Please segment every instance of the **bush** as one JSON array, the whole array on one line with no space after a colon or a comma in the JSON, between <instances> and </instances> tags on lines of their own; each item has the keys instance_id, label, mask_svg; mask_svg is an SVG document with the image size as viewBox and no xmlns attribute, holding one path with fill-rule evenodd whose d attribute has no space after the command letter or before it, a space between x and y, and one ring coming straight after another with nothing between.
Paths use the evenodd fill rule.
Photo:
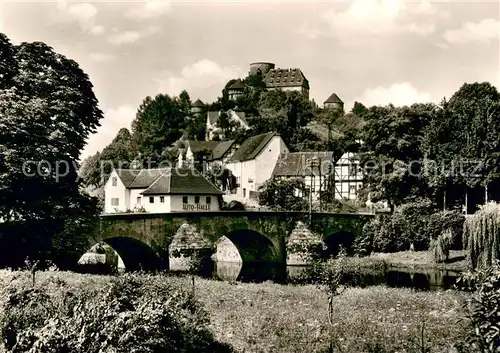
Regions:
<instances>
[{"instance_id":1,"label":"bush","mask_svg":"<svg viewBox=\"0 0 500 353\"><path fill-rule=\"evenodd\" d=\"M433 252L434 261L437 263L442 263L447 261L449 257L449 253L453 239L453 234L450 228L439 235L436 239L432 239L430 246Z\"/></svg>"},{"instance_id":2,"label":"bush","mask_svg":"<svg viewBox=\"0 0 500 353\"><path fill-rule=\"evenodd\" d=\"M437 239L442 233L449 230L451 233L452 238L451 241L450 249L455 250L460 250L463 248L462 243L463 228L465 219L465 216L460 212L456 210L450 211L443 211L435 213L431 215L427 227L429 236L433 239Z\"/></svg>"},{"instance_id":3,"label":"bush","mask_svg":"<svg viewBox=\"0 0 500 353\"><path fill-rule=\"evenodd\" d=\"M485 269L472 273L467 274L460 279L461 284L468 284L468 289L475 292L470 300L466 303L465 308L471 327L470 333L468 339L470 345L482 352L500 352L500 262L497 261L494 265Z\"/></svg>"},{"instance_id":4,"label":"bush","mask_svg":"<svg viewBox=\"0 0 500 353\"><path fill-rule=\"evenodd\" d=\"M165 283L166 278L161 276L148 276L128 275L113 279L108 283L95 283L88 281L80 288L67 289L65 280L50 280L30 289L26 282L11 284L2 290L0 308L0 331L6 350L13 352L89 352L226 352L232 352L228 347L224 347L216 342L208 328L208 317L195 300L191 291Z\"/></svg>"},{"instance_id":5,"label":"bush","mask_svg":"<svg viewBox=\"0 0 500 353\"><path fill-rule=\"evenodd\" d=\"M428 250L432 241L434 246L441 236L441 241L445 240L442 237L444 232L451 231L451 243L446 246L450 249L460 249L462 245L461 241L463 224L465 219L463 215L456 211L446 211L436 212L430 200L422 199L399 206L392 215L378 215L372 220L364 226L362 235L357 241L355 245L358 254L365 255L372 251L381 252L392 252L405 251L410 249L412 244L415 250Z\"/></svg>"}]
</instances>

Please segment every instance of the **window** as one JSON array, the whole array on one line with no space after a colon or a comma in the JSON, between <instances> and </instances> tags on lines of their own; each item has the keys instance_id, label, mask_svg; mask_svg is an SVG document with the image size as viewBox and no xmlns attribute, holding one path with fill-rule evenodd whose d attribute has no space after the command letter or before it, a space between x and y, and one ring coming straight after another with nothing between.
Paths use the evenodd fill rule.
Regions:
<instances>
[{"instance_id":1,"label":"window","mask_svg":"<svg viewBox=\"0 0 500 353\"><path fill-rule=\"evenodd\" d=\"M154 197L149 197L149 201L150 203L154 203Z\"/></svg>"},{"instance_id":2,"label":"window","mask_svg":"<svg viewBox=\"0 0 500 353\"><path fill-rule=\"evenodd\" d=\"M165 201L165 200L164 196L161 196L160 199L160 203L164 203Z\"/></svg>"},{"instance_id":3,"label":"window","mask_svg":"<svg viewBox=\"0 0 500 353\"><path fill-rule=\"evenodd\" d=\"M206 198L206 204L211 204L211 198L212 197L208 196Z\"/></svg>"},{"instance_id":4,"label":"window","mask_svg":"<svg viewBox=\"0 0 500 353\"><path fill-rule=\"evenodd\" d=\"M113 177L112 180L112 186L117 186L117 177Z\"/></svg>"},{"instance_id":5,"label":"window","mask_svg":"<svg viewBox=\"0 0 500 353\"><path fill-rule=\"evenodd\" d=\"M137 197L137 203L136 201L137 205L141 205L141 197Z\"/></svg>"},{"instance_id":6,"label":"window","mask_svg":"<svg viewBox=\"0 0 500 353\"><path fill-rule=\"evenodd\" d=\"M246 188L243 188L243 197L246 197Z\"/></svg>"},{"instance_id":7,"label":"window","mask_svg":"<svg viewBox=\"0 0 500 353\"><path fill-rule=\"evenodd\" d=\"M185 204L189 203L188 202L188 196L183 196L183 200L182 198L183 201L181 201Z\"/></svg>"},{"instance_id":8,"label":"window","mask_svg":"<svg viewBox=\"0 0 500 353\"><path fill-rule=\"evenodd\" d=\"M356 186L357 185L350 185L349 189L349 193L351 194L355 194L357 189Z\"/></svg>"},{"instance_id":9,"label":"window","mask_svg":"<svg viewBox=\"0 0 500 353\"><path fill-rule=\"evenodd\" d=\"M195 204L199 204L200 200L200 197L199 196L195 196Z\"/></svg>"},{"instance_id":10,"label":"window","mask_svg":"<svg viewBox=\"0 0 500 353\"><path fill-rule=\"evenodd\" d=\"M114 206L119 206L119 198L111 198L111 205Z\"/></svg>"}]
</instances>

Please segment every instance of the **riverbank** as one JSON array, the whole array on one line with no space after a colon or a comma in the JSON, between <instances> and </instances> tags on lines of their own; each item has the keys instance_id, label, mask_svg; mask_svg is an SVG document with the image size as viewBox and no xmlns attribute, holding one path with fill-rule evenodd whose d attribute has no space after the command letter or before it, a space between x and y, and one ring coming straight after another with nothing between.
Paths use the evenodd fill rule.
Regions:
<instances>
[{"instance_id":1,"label":"riverbank","mask_svg":"<svg viewBox=\"0 0 500 353\"><path fill-rule=\"evenodd\" d=\"M425 351L419 348L422 343L422 326L424 347L432 347L431 352L449 352L452 346L463 341L467 329L464 323L456 321L461 315L460 306L465 294L452 291L436 292L417 292L407 289L397 289L378 286L366 288L348 288L333 300L333 330L330 334L328 319L328 301L326 293L317 286L287 286L268 282L259 284L233 283L196 278L193 292L196 299L208 313L209 327L218 342L230 344L238 352L288 353L303 352L325 352L332 338L339 351L348 352L404 352ZM100 293L116 278L109 276L95 276L61 272L46 272L37 274L36 287L58 302L71 291L75 296L85 292L85 297L92 298L92 292ZM191 277L145 276L136 275L138 281L150 285L160 292L166 288L192 291L193 287ZM30 273L0 271L0 286L30 286Z\"/></svg>"},{"instance_id":2,"label":"riverbank","mask_svg":"<svg viewBox=\"0 0 500 353\"><path fill-rule=\"evenodd\" d=\"M466 251L463 250L459 251L451 250L449 261L445 263L434 263L432 251L410 251L391 253L374 253L365 257L348 257L344 258L347 267L352 268L373 268L377 269L387 267L400 270L420 271L439 270L455 272L459 273L467 270L466 255Z\"/></svg>"}]
</instances>

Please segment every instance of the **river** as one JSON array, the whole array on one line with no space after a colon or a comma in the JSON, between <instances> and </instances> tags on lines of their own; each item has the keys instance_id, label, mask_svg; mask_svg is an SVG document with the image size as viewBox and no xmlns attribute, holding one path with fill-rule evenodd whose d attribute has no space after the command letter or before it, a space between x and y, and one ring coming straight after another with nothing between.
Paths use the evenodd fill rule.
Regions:
<instances>
[{"instance_id":1,"label":"river","mask_svg":"<svg viewBox=\"0 0 500 353\"><path fill-rule=\"evenodd\" d=\"M453 288L460 273L452 271L438 270L419 271L395 269L390 268L383 270L376 270L368 268L359 270L355 273L345 273L342 280L344 284L363 287L374 285L385 285L391 287L413 288L419 290L444 290ZM247 282L261 282L270 281L278 283L293 283L299 278L305 275L307 268L306 266L274 266L262 264L245 264L234 262L217 262L213 261L211 269L206 269L202 275L204 277L219 280Z\"/></svg>"}]
</instances>

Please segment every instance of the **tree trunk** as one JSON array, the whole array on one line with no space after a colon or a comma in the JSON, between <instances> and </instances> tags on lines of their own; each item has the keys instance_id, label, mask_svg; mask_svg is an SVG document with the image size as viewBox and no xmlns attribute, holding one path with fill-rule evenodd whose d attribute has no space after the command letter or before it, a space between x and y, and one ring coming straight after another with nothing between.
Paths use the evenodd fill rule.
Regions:
<instances>
[{"instance_id":1,"label":"tree trunk","mask_svg":"<svg viewBox=\"0 0 500 353\"><path fill-rule=\"evenodd\" d=\"M445 188L443 190L443 210L446 211L446 195L447 197L446 189L446 185Z\"/></svg>"},{"instance_id":2,"label":"tree trunk","mask_svg":"<svg viewBox=\"0 0 500 353\"><path fill-rule=\"evenodd\" d=\"M486 184L485 187L485 204L488 203L488 184Z\"/></svg>"}]
</instances>

